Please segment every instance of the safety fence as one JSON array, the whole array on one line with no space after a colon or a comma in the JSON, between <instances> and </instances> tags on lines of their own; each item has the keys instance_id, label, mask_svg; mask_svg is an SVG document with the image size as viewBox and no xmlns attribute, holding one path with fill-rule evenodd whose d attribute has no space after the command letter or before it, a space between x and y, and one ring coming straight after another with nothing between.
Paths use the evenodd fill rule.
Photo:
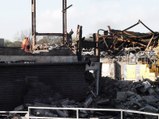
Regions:
<instances>
[{"instance_id":1,"label":"safety fence","mask_svg":"<svg viewBox=\"0 0 159 119\"><path fill-rule=\"evenodd\" d=\"M151 115L153 117L155 117L155 119L159 119L159 112L158 114L156 113L143 112L139 111L130 110L116 109L109 109L93 108L65 108L61 107L63 108L57 107L29 107L28 110L28 115L29 119L100 119L97 117L92 117L84 118L80 117L80 112L83 111L89 111L93 112L91 111L110 112L119 113L119 119L124 119L124 114L128 113L131 114L136 115L134 114L149 116L151 119ZM33 116L31 112L33 111L31 110L56 110L71 111L75 111L75 116L73 117L53 117L37 116Z\"/></svg>"},{"instance_id":2,"label":"safety fence","mask_svg":"<svg viewBox=\"0 0 159 119\"><path fill-rule=\"evenodd\" d=\"M0 119L10 119L10 117L14 115L14 118L16 115L16 118L13 119L20 119L18 118L22 119L24 119L19 117L25 117L26 114L28 114L28 111L0 111Z\"/></svg>"}]
</instances>

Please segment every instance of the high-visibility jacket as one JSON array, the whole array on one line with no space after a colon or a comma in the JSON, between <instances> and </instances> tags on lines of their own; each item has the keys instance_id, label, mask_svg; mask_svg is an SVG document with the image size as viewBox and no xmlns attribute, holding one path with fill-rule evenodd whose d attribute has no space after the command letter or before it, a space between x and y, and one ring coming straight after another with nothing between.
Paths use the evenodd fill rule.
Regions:
<instances>
[{"instance_id":1,"label":"high-visibility jacket","mask_svg":"<svg viewBox=\"0 0 159 119\"><path fill-rule=\"evenodd\" d=\"M25 38L22 42L21 48L24 50L30 50L28 49L27 49L30 44L29 39L27 38Z\"/></svg>"}]
</instances>

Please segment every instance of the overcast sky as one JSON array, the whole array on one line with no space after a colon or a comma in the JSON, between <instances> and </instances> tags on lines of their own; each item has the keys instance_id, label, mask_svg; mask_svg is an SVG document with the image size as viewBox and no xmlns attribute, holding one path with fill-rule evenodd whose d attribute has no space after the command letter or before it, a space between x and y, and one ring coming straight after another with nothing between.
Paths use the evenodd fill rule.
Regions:
<instances>
[{"instance_id":1,"label":"overcast sky","mask_svg":"<svg viewBox=\"0 0 159 119\"><path fill-rule=\"evenodd\" d=\"M73 29L76 33L76 28L78 24L83 26L83 30L84 36L96 32L99 28L106 29L109 24L113 29L117 29L121 30L126 28L136 23L139 19L141 20L154 31L159 31L159 13L158 15L159 9L159 0L68 0L68 5L73 4L71 8L68 9L68 30ZM14 39L23 31L27 31L31 30L31 0L1 0L0 9L0 37L7 39ZM62 11L61 13L62 7L62 0L37 0L37 32L62 32ZM149 32L141 25L132 30L142 32Z\"/></svg>"}]
</instances>

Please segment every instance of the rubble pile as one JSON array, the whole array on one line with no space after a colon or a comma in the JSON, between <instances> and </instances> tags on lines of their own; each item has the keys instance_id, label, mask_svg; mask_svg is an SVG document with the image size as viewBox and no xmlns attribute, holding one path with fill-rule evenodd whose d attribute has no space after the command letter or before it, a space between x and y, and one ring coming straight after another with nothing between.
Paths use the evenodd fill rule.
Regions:
<instances>
[{"instance_id":1,"label":"rubble pile","mask_svg":"<svg viewBox=\"0 0 159 119\"><path fill-rule=\"evenodd\" d=\"M156 82L153 82L148 79L146 79L142 81L133 82L131 81L127 81L113 80L107 77L106 78L102 78L102 88L99 96L95 101L96 107L101 108L110 108L135 110L140 111L147 112L158 113L159 111L159 84L156 80ZM148 117L146 115L146 117L142 115L135 115L136 118L136 116L140 119ZM125 114L127 118L128 117L133 117L135 116L129 113L130 114ZM151 118L153 117L151 116L150 116ZM154 118L156 118L155 116Z\"/></svg>"},{"instance_id":2,"label":"rubble pile","mask_svg":"<svg viewBox=\"0 0 159 119\"><path fill-rule=\"evenodd\" d=\"M27 110L28 106L43 107L60 107L77 108L75 107L84 108L101 108L122 109L126 109L142 111L149 112L158 113L159 111L159 85L156 81L155 83L148 80L145 80L136 82L128 81L115 80L108 78L110 77L104 77L106 78L101 78L100 87L100 95L96 96L93 89L94 89L94 83L91 83L91 81L94 82L93 79L89 80L90 88L90 92L88 92L88 96L83 100L80 102L71 99L65 98L57 92L55 92L46 85L43 84L39 82L40 83L32 83L30 88L25 97L24 104L15 108L15 111ZM72 111L58 110L40 110L36 109L32 111L32 114L36 116L44 116L65 117L75 117L76 113ZM89 111L80 111L80 117L86 118L89 117L100 117L100 119L104 119L109 118L118 119L120 116L120 112L109 112ZM130 118L130 119L135 117L132 113L125 113L125 117ZM136 119L145 119L144 115L139 115L135 114ZM157 118L156 117L152 118L152 116L150 117L153 119ZM148 119L148 115L146 118ZM91 75L88 76L92 77Z\"/></svg>"},{"instance_id":3,"label":"rubble pile","mask_svg":"<svg viewBox=\"0 0 159 119\"><path fill-rule=\"evenodd\" d=\"M100 107L107 107L121 109L126 109L137 110L141 111L158 113L159 111L159 87L158 83L154 83L148 80L140 81L136 82L126 81L112 80L108 78L104 78L103 80L104 83L101 90L101 95L98 97L102 98L107 99L107 103L111 105L108 106L107 104L105 105L104 103L97 106ZM98 104L99 99L96 103Z\"/></svg>"},{"instance_id":4,"label":"rubble pile","mask_svg":"<svg viewBox=\"0 0 159 119\"><path fill-rule=\"evenodd\" d=\"M54 45L44 44L45 45L41 44L37 44L35 47L34 52L33 50L32 54L40 55L44 55L48 54L58 56L64 55L65 56L70 56L74 55L74 54L67 45L63 45L53 44Z\"/></svg>"}]
</instances>

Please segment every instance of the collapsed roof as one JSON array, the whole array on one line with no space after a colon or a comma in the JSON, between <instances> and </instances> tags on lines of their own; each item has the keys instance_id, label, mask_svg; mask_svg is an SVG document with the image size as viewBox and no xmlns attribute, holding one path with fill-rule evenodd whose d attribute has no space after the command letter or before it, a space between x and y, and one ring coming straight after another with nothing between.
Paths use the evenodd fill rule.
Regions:
<instances>
[{"instance_id":1,"label":"collapsed roof","mask_svg":"<svg viewBox=\"0 0 159 119\"><path fill-rule=\"evenodd\" d=\"M152 49L153 48L157 46L158 46L159 32L155 32L146 26L143 22L139 20L137 23L131 26L126 29L122 30L116 30L109 28L108 26L109 30L101 30L103 29L98 30L99 44L101 51L105 51L110 55L117 55L126 48L135 47L139 47L140 50L144 51L150 48ZM150 31L149 33L144 33L129 31L128 30L134 27L139 24L140 23ZM100 32L102 31L104 32L101 36Z\"/></svg>"}]
</instances>

